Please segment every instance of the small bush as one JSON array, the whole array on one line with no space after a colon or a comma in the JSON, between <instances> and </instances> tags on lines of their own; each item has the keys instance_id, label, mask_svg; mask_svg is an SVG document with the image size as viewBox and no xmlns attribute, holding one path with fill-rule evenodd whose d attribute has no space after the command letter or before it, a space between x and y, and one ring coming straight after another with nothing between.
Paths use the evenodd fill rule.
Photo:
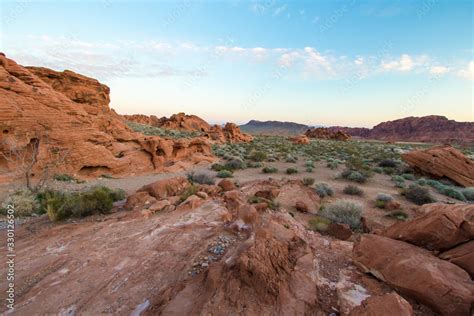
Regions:
<instances>
[{"instance_id":1,"label":"small bush","mask_svg":"<svg viewBox=\"0 0 474 316\"><path fill-rule=\"evenodd\" d=\"M66 174L55 174L53 177L54 180L68 182L76 182L76 178L73 177L73 176Z\"/></svg>"},{"instance_id":2,"label":"small bush","mask_svg":"<svg viewBox=\"0 0 474 316\"><path fill-rule=\"evenodd\" d=\"M285 160L286 162L291 163L295 163L297 162L297 158L293 156L289 155L288 154Z\"/></svg>"},{"instance_id":3,"label":"small bush","mask_svg":"<svg viewBox=\"0 0 474 316\"><path fill-rule=\"evenodd\" d=\"M267 154L265 152L259 151L255 151L250 154L249 159L255 162L262 162L266 160L267 158Z\"/></svg>"},{"instance_id":4,"label":"small bush","mask_svg":"<svg viewBox=\"0 0 474 316\"><path fill-rule=\"evenodd\" d=\"M406 221L408 218L408 214L402 211L394 211L386 215L388 217L403 221Z\"/></svg>"},{"instance_id":5,"label":"small bush","mask_svg":"<svg viewBox=\"0 0 474 316\"><path fill-rule=\"evenodd\" d=\"M432 196L427 188L421 187L417 185L411 185L410 187L405 190L405 197L410 201L418 205L421 205L436 202L436 200Z\"/></svg>"},{"instance_id":6,"label":"small bush","mask_svg":"<svg viewBox=\"0 0 474 316\"><path fill-rule=\"evenodd\" d=\"M222 170L217 173L217 177L220 178L229 178L233 176L233 175L232 171L224 169L225 170Z\"/></svg>"},{"instance_id":7,"label":"small bush","mask_svg":"<svg viewBox=\"0 0 474 316\"><path fill-rule=\"evenodd\" d=\"M310 160L306 162L305 165L307 168L314 168L315 166L314 167L314 162L311 160Z\"/></svg>"},{"instance_id":8,"label":"small bush","mask_svg":"<svg viewBox=\"0 0 474 316\"><path fill-rule=\"evenodd\" d=\"M328 205L322 209L319 213L319 215L330 220L330 221L334 223L345 224L349 225L352 229L356 229L360 227L361 222L362 206L361 204L355 201L345 200L339 200L335 202Z\"/></svg>"},{"instance_id":9,"label":"small bush","mask_svg":"<svg viewBox=\"0 0 474 316\"><path fill-rule=\"evenodd\" d=\"M330 185L326 183L322 182L324 183L320 183L316 184L314 191L322 198L329 196L333 196L334 192L334 191Z\"/></svg>"},{"instance_id":10,"label":"small bush","mask_svg":"<svg viewBox=\"0 0 474 316\"><path fill-rule=\"evenodd\" d=\"M203 172L198 173L194 172L190 172L188 173L187 174L187 179L192 183L205 184L209 185L213 185L215 182L214 176L211 174Z\"/></svg>"},{"instance_id":11,"label":"small bush","mask_svg":"<svg viewBox=\"0 0 474 316\"><path fill-rule=\"evenodd\" d=\"M462 201L466 201L466 199L462 192L458 189L454 187L449 186L445 186L440 193L441 193L449 197Z\"/></svg>"},{"instance_id":12,"label":"small bush","mask_svg":"<svg viewBox=\"0 0 474 316\"><path fill-rule=\"evenodd\" d=\"M217 172L225 169L225 168L222 164L214 163L211 167L211 169Z\"/></svg>"},{"instance_id":13,"label":"small bush","mask_svg":"<svg viewBox=\"0 0 474 316\"><path fill-rule=\"evenodd\" d=\"M14 205L15 216L21 217L26 216L31 216L31 214L35 213L39 210L40 206L36 198L35 194L28 190L18 190L13 193L6 198L2 204L2 210L7 210L9 205Z\"/></svg>"},{"instance_id":14,"label":"small bush","mask_svg":"<svg viewBox=\"0 0 474 316\"><path fill-rule=\"evenodd\" d=\"M374 172L379 174L383 173L383 169L379 167L374 167L373 170Z\"/></svg>"},{"instance_id":15,"label":"small bush","mask_svg":"<svg viewBox=\"0 0 474 316\"><path fill-rule=\"evenodd\" d=\"M111 190L110 195L111 193L111 197L114 202L118 201L122 201L122 200L126 199L127 195L125 191L125 190L118 188L120 189L115 189Z\"/></svg>"},{"instance_id":16,"label":"small bush","mask_svg":"<svg viewBox=\"0 0 474 316\"><path fill-rule=\"evenodd\" d=\"M339 165L338 162L334 161L331 161L327 163L327 167L331 169L332 170L337 169Z\"/></svg>"},{"instance_id":17,"label":"small bush","mask_svg":"<svg viewBox=\"0 0 474 316\"><path fill-rule=\"evenodd\" d=\"M367 180L367 176L362 173L361 172L347 169L346 170L342 172L340 176L343 178L353 182L361 183L365 183Z\"/></svg>"},{"instance_id":18,"label":"small bush","mask_svg":"<svg viewBox=\"0 0 474 316\"><path fill-rule=\"evenodd\" d=\"M421 178L417 180L417 184L421 186L423 186L427 185L427 180L425 178Z\"/></svg>"},{"instance_id":19,"label":"small bush","mask_svg":"<svg viewBox=\"0 0 474 316\"><path fill-rule=\"evenodd\" d=\"M286 173L289 174L289 175L298 173L298 170L294 168L288 168L287 170L286 168Z\"/></svg>"},{"instance_id":20,"label":"small bush","mask_svg":"<svg viewBox=\"0 0 474 316\"><path fill-rule=\"evenodd\" d=\"M402 176L405 180L409 180L414 181L416 180L415 176L413 174L405 173L406 174L402 174Z\"/></svg>"},{"instance_id":21,"label":"small bush","mask_svg":"<svg viewBox=\"0 0 474 316\"><path fill-rule=\"evenodd\" d=\"M180 198L178 202L179 203L181 203L185 201L186 199L195 194L198 192L198 188L194 184L190 186L180 195Z\"/></svg>"},{"instance_id":22,"label":"small bush","mask_svg":"<svg viewBox=\"0 0 474 316\"><path fill-rule=\"evenodd\" d=\"M376 202L377 201L389 202L393 200L393 198L390 194L380 193L379 193L376 198Z\"/></svg>"},{"instance_id":23,"label":"small bush","mask_svg":"<svg viewBox=\"0 0 474 316\"><path fill-rule=\"evenodd\" d=\"M247 165L248 168L260 168L264 165L260 162L248 162Z\"/></svg>"},{"instance_id":24,"label":"small bush","mask_svg":"<svg viewBox=\"0 0 474 316\"><path fill-rule=\"evenodd\" d=\"M350 195L362 196L364 191L357 186L353 185L348 185L343 189L343 193Z\"/></svg>"},{"instance_id":25,"label":"small bush","mask_svg":"<svg viewBox=\"0 0 474 316\"><path fill-rule=\"evenodd\" d=\"M313 172L313 168L311 167L307 167L306 170L306 172L311 173Z\"/></svg>"},{"instance_id":26,"label":"small bush","mask_svg":"<svg viewBox=\"0 0 474 316\"><path fill-rule=\"evenodd\" d=\"M246 167L245 163L242 160L234 158L224 164L226 170L232 170L245 169Z\"/></svg>"},{"instance_id":27,"label":"small bush","mask_svg":"<svg viewBox=\"0 0 474 316\"><path fill-rule=\"evenodd\" d=\"M262 170L262 172L267 174L270 173L277 173L278 171L278 169L273 167L264 167Z\"/></svg>"},{"instance_id":28,"label":"small bush","mask_svg":"<svg viewBox=\"0 0 474 316\"><path fill-rule=\"evenodd\" d=\"M461 191L464 196L466 200L470 201L474 201L474 187L469 187L461 190Z\"/></svg>"},{"instance_id":29,"label":"small bush","mask_svg":"<svg viewBox=\"0 0 474 316\"><path fill-rule=\"evenodd\" d=\"M307 178L303 178L303 184L306 186L310 186L314 184L315 180L316 179L312 178L306 177Z\"/></svg>"},{"instance_id":30,"label":"small bush","mask_svg":"<svg viewBox=\"0 0 474 316\"><path fill-rule=\"evenodd\" d=\"M319 232L323 232L327 231L329 226L331 222L329 219L319 216L315 216L309 220L309 226L311 230Z\"/></svg>"},{"instance_id":31,"label":"small bush","mask_svg":"<svg viewBox=\"0 0 474 316\"><path fill-rule=\"evenodd\" d=\"M47 194L45 201L45 208L47 211L48 217L53 221L63 220L72 217L83 217L95 214L105 214L109 213L115 200L122 198L121 194L106 187L95 187L86 191L80 192L70 192L52 191Z\"/></svg>"},{"instance_id":32,"label":"small bush","mask_svg":"<svg viewBox=\"0 0 474 316\"><path fill-rule=\"evenodd\" d=\"M389 159L385 159L381 161L380 161L378 165L383 168L396 168L398 164L396 161Z\"/></svg>"}]
</instances>

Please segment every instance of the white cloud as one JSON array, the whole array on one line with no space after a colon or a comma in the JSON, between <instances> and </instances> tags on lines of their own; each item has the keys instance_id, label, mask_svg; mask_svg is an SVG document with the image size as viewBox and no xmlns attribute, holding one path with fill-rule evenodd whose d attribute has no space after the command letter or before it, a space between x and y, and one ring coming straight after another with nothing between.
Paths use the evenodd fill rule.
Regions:
<instances>
[{"instance_id":1,"label":"white cloud","mask_svg":"<svg viewBox=\"0 0 474 316\"><path fill-rule=\"evenodd\" d=\"M424 55L421 55L413 57L407 54L402 54L399 59L392 60L388 61L382 61L381 66L382 70L388 71L392 71L407 72L414 70L416 67L423 66L427 64L429 60L428 56Z\"/></svg>"},{"instance_id":2,"label":"white cloud","mask_svg":"<svg viewBox=\"0 0 474 316\"><path fill-rule=\"evenodd\" d=\"M287 4L283 5L279 7L275 8L275 10L273 12L273 16L277 16L284 12L287 8Z\"/></svg>"},{"instance_id":3,"label":"white cloud","mask_svg":"<svg viewBox=\"0 0 474 316\"><path fill-rule=\"evenodd\" d=\"M430 73L433 74L439 75L444 74L449 72L449 68L444 66L432 66L430 69Z\"/></svg>"},{"instance_id":4,"label":"white cloud","mask_svg":"<svg viewBox=\"0 0 474 316\"><path fill-rule=\"evenodd\" d=\"M364 64L364 59L363 57L359 57L353 61L355 62L354 63L359 66Z\"/></svg>"},{"instance_id":5,"label":"white cloud","mask_svg":"<svg viewBox=\"0 0 474 316\"><path fill-rule=\"evenodd\" d=\"M474 61L470 61L467 68L458 71L458 75L463 78L470 80L474 80Z\"/></svg>"}]
</instances>

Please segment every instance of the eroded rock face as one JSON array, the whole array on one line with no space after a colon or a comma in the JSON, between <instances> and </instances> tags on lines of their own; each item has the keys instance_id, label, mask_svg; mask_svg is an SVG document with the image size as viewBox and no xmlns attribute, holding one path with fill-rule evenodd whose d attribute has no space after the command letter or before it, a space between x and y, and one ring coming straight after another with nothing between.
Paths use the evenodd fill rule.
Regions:
<instances>
[{"instance_id":1,"label":"eroded rock face","mask_svg":"<svg viewBox=\"0 0 474 316\"><path fill-rule=\"evenodd\" d=\"M160 118L157 126L162 128L182 130L191 131L205 132L210 129L210 125L206 121L195 115L187 115L181 112L176 114L175 114L168 118L164 117Z\"/></svg>"},{"instance_id":2,"label":"eroded rock face","mask_svg":"<svg viewBox=\"0 0 474 316\"><path fill-rule=\"evenodd\" d=\"M445 177L465 187L474 186L474 162L458 150L448 145L443 145L424 150L411 151L402 155L402 159L410 166L416 170L439 178Z\"/></svg>"},{"instance_id":3,"label":"eroded rock face","mask_svg":"<svg viewBox=\"0 0 474 316\"><path fill-rule=\"evenodd\" d=\"M474 285L468 273L456 265L436 257L426 250L404 242L377 235L363 235L360 240L354 245L353 254L353 260L361 269L400 291L424 303L444 315L469 315L474 299Z\"/></svg>"},{"instance_id":4,"label":"eroded rock face","mask_svg":"<svg viewBox=\"0 0 474 316\"><path fill-rule=\"evenodd\" d=\"M151 125L149 126L159 127L159 119L157 116L153 115L147 116L148 115L138 114L135 114L131 115L120 115L127 121L133 122L145 125Z\"/></svg>"},{"instance_id":5,"label":"eroded rock face","mask_svg":"<svg viewBox=\"0 0 474 316\"><path fill-rule=\"evenodd\" d=\"M397 223L384 230L383 235L390 238L405 241L418 246L431 250L444 250L449 249L469 240L474 239L474 205L465 204L451 205L439 203L422 205L419 212L424 214L410 221Z\"/></svg>"},{"instance_id":6,"label":"eroded rock face","mask_svg":"<svg viewBox=\"0 0 474 316\"><path fill-rule=\"evenodd\" d=\"M313 128L306 131L305 134L307 137L312 138L327 139L344 141L352 139L350 135L340 130L334 131L328 128Z\"/></svg>"},{"instance_id":7,"label":"eroded rock face","mask_svg":"<svg viewBox=\"0 0 474 316\"><path fill-rule=\"evenodd\" d=\"M144 186L136 192L147 192L151 196L157 199L161 199L182 194L190 185L189 181L184 177L180 176L169 179L160 180Z\"/></svg>"},{"instance_id":8,"label":"eroded rock face","mask_svg":"<svg viewBox=\"0 0 474 316\"><path fill-rule=\"evenodd\" d=\"M453 248L440 254L439 258L450 261L452 263L457 265L467 271L474 280L474 240L464 243Z\"/></svg>"},{"instance_id":9,"label":"eroded rock face","mask_svg":"<svg viewBox=\"0 0 474 316\"><path fill-rule=\"evenodd\" d=\"M232 123L225 123L227 124L223 127L214 124L206 134L211 140L224 143L224 142L233 143L245 142L249 142L253 140L252 136L248 134L242 133L240 129L236 124Z\"/></svg>"},{"instance_id":10,"label":"eroded rock face","mask_svg":"<svg viewBox=\"0 0 474 316\"><path fill-rule=\"evenodd\" d=\"M413 315L413 309L411 305L403 298L396 293L392 292L381 296L374 296L367 299L362 302L362 304L351 311L350 316L379 316L383 315L398 316L409 316Z\"/></svg>"},{"instance_id":11,"label":"eroded rock face","mask_svg":"<svg viewBox=\"0 0 474 316\"><path fill-rule=\"evenodd\" d=\"M164 168L165 161L168 166L183 160L193 163L213 160L210 147L205 139L175 141L163 139L159 137L147 137L131 131L117 114L109 108L109 88L95 80L69 71L59 72L44 68L23 67L0 54L0 150L7 152L14 148L22 153L33 143L38 144L37 162L32 171L33 175L40 173L48 164L62 156L64 163L59 166L57 171L86 177L104 174L121 175L144 173ZM19 162L1 157L0 162L0 181L10 180L18 177Z\"/></svg>"}]
</instances>

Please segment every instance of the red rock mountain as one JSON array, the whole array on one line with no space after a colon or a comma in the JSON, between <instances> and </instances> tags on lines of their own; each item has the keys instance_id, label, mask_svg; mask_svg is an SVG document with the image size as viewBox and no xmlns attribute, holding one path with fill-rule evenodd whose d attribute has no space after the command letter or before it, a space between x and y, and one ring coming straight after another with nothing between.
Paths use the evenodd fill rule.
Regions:
<instances>
[{"instance_id":1,"label":"red rock mountain","mask_svg":"<svg viewBox=\"0 0 474 316\"><path fill-rule=\"evenodd\" d=\"M60 171L81 176L87 176L105 174L122 175L147 172L173 166L182 166L184 161L195 163L204 160L213 160L209 143L203 138L188 140L171 140L158 137L148 137L130 130L119 115L109 108L109 88L95 80L70 71L58 72L45 68L23 67L0 53L0 150L4 155L0 155L0 182L17 177L20 161L8 153L25 151L32 144L37 144L37 154L34 158L37 162L31 174L39 173L59 153L66 155L65 163L60 167Z\"/></svg>"},{"instance_id":2,"label":"red rock mountain","mask_svg":"<svg viewBox=\"0 0 474 316\"><path fill-rule=\"evenodd\" d=\"M384 122L377 125L371 129L361 128L333 127L329 128L333 131L341 130L353 136L372 139L389 140L414 141L426 142L449 143L474 143L474 122L459 122L450 120L443 116L436 116L417 117L409 117L392 121Z\"/></svg>"}]
</instances>

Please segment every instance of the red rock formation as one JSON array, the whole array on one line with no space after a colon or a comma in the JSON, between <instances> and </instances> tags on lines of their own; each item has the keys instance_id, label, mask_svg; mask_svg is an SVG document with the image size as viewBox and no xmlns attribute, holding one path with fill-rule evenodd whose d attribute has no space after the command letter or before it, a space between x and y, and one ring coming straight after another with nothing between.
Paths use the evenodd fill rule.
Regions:
<instances>
[{"instance_id":1,"label":"red rock formation","mask_svg":"<svg viewBox=\"0 0 474 316\"><path fill-rule=\"evenodd\" d=\"M413 315L413 310L411 306L405 299L401 297L396 293L392 291L392 293L379 296L371 297L363 301L362 304L357 307L351 311L350 316L379 316L383 315L398 316L409 316Z\"/></svg>"},{"instance_id":2,"label":"red rock formation","mask_svg":"<svg viewBox=\"0 0 474 316\"><path fill-rule=\"evenodd\" d=\"M353 136L371 139L386 140L413 141L443 143L466 143L470 144L474 143L474 122L459 122L450 120L443 116L437 116L433 115L422 117L409 117L391 121L383 122L375 126L371 129L364 128L332 127L328 128L333 132L340 130Z\"/></svg>"},{"instance_id":3,"label":"red rock formation","mask_svg":"<svg viewBox=\"0 0 474 316\"><path fill-rule=\"evenodd\" d=\"M338 130L334 132L331 130L327 128L314 128L307 130L305 133L306 136L311 138L328 139L344 141L352 139L350 135L342 131Z\"/></svg>"},{"instance_id":4,"label":"red rock formation","mask_svg":"<svg viewBox=\"0 0 474 316\"><path fill-rule=\"evenodd\" d=\"M439 258L446 260L452 263L457 265L465 270L470 274L471 278L474 278L474 240L470 241L460 245L440 254Z\"/></svg>"},{"instance_id":5,"label":"red rock formation","mask_svg":"<svg viewBox=\"0 0 474 316\"><path fill-rule=\"evenodd\" d=\"M232 123L227 123L223 128L218 125L213 125L210 129L205 135L214 141L221 142L237 143L242 142L249 142L253 140L252 136L248 134L242 133L240 129L236 124Z\"/></svg>"},{"instance_id":6,"label":"red rock formation","mask_svg":"<svg viewBox=\"0 0 474 316\"><path fill-rule=\"evenodd\" d=\"M131 115L120 115L127 121L134 122L139 124L148 125L156 127L160 126L159 125L159 118L154 115L146 116L148 115L138 114L135 114Z\"/></svg>"},{"instance_id":7,"label":"red rock formation","mask_svg":"<svg viewBox=\"0 0 474 316\"><path fill-rule=\"evenodd\" d=\"M456 265L436 257L426 250L404 242L377 235L363 235L360 240L354 245L353 254L354 262L365 272L371 273L375 277L400 291L431 307L443 315L469 315L474 297L474 286L468 273Z\"/></svg>"},{"instance_id":8,"label":"red rock formation","mask_svg":"<svg viewBox=\"0 0 474 316\"><path fill-rule=\"evenodd\" d=\"M416 170L439 178L446 177L465 187L474 186L474 161L468 158L462 153L456 149L448 145L443 145L424 150L418 150L403 154L402 158L405 162Z\"/></svg>"},{"instance_id":9,"label":"red rock formation","mask_svg":"<svg viewBox=\"0 0 474 316\"><path fill-rule=\"evenodd\" d=\"M205 160L212 160L210 146L205 139L182 140L180 141L166 140L159 137L147 137L131 131L117 114L109 108L109 88L96 80L68 71L58 72L44 68L23 67L0 54L0 149L4 154L15 150L23 153L30 144L38 144L37 162L31 172L34 178L59 153L66 155L65 163L58 167L58 171L83 176L95 176L103 174L125 175L163 169L165 162L172 166L176 161L185 160L193 163ZM0 180L4 181L18 176L20 161L6 158L0 155Z\"/></svg>"},{"instance_id":10,"label":"red rock formation","mask_svg":"<svg viewBox=\"0 0 474 316\"><path fill-rule=\"evenodd\" d=\"M164 117L160 118L156 126L163 128L179 130L194 131L205 132L210 129L210 125L205 121L199 117L195 115L187 115L181 112L173 115L169 118Z\"/></svg>"},{"instance_id":11,"label":"red rock formation","mask_svg":"<svg viewBox=\"0 0 474 316\"><path fill-rule=\"evenodd\" d=\"M288 139L294 143L297 144L309 144L310 142L309 138L305 135L298 135L300 136L289 137Z\"/></svg>"},{"instance_id":12,"label":"red rock formation","mask_svg":"<svg viewBox=\"0 0 474 316\"><path fill-rule=\"evenodd\" d=\"M464 204L451 205L439 203L422 205L419 212L424 214L408 222L403 222L397 223L384 230L383 235L387 237L404 241L431 250L446 250L474 238L474 205L462 205Z\"/></svg>"}]
</instances>

